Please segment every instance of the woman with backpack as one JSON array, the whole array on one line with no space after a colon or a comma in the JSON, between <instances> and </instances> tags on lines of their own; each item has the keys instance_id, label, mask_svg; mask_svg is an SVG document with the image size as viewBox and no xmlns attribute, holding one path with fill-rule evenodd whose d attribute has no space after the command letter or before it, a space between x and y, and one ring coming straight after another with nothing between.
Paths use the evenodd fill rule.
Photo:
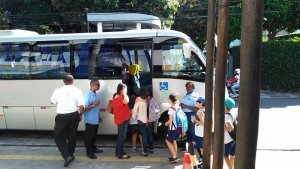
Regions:
<instances>
[{"instance_id":1,"label":"woman with backpack","mask_svg":"<svg viewBox=\"0 0 300 169\"><path fill-rule=\"evenodd\" d=\"M176 163L180 160L179 159L177 156L177 139L179 135L176 131L176 122L175 118L177 109L180 107L179 104L179 98L173 94L170 94L169 97L169 102L171 106L168 111L169 118L165 125L170 127L169 128L168 133L167 133L165 141L172 155L173 156L169 158L169 163Z\"/></svg>"}]
</instances>

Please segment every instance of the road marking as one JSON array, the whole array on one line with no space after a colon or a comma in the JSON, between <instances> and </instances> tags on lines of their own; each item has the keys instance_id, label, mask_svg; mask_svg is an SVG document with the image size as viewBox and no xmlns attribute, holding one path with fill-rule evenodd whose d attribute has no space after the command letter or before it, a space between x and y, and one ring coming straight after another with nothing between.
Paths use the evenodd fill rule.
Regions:
<instances>
[{"instance_id":1,"label":"road marking","mask_svg":"<svg viewBox=\"0 0 300 169\"><path fill-rule=\"evenodd\" d=\"M108 156L104 157L102 156L98 156L97 159L89 159L88 157L84 156L75 156L75 160L82 161L96 161L115 162L142 162L155 163L159 163L165 161L160 158L154 157L132 157L128 159L119 159L115 157ZM55 156L37 155L0 155L0 160L36 160L55 161L59 161L64 159L60 156Z\"/></svg>"}]
</instances>

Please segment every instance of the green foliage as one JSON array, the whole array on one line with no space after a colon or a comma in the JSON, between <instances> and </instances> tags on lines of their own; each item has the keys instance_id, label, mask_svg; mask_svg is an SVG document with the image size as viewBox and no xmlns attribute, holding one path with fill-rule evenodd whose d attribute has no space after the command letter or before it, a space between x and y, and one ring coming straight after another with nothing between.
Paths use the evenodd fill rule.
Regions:
<instances>
[{"instance_id":1,"label":"green foliage","mask_svg":"<svg viewBox=\"0 0 300 169\"><path fill-rule=\"evenodd\" d=\"M148 14L158 16L164 21L162 26L170 28L173 23L174 16L178 9L179 5L178 0L150 0L146 1L142 0L84 0L9 0L0 0L0 15L2 19L0 22L0 29L25 29L39 32L40 33L64 33L87 32L87 28L86 13L92 12L96 13L107 12L131 12Z\"/></svg>"},{"instance_id":2,"label":"green foliage","mask_svg":"<svg viewBox=\"0 0 300 169\"><path fill-rule=\"evenodd\" d=\"M285 41L269 41L263 43L262 54L262 65L261 88L265 90L284 91L300 91L300 42L295 42L291 40ZM237 48L232 49L232 53L234 57L234 67L239 67L240 59L240 50L241 49Z\"/></svg>"},{"instance_id":3,"label":"green foliage","mask_svg":"<svg viewBox=\"0 0 300 169\"><path fill-rule=\"evenodd\" d=\"M202 16L206 16L207 14L208 3L207 0L183 0L179 9L177 13L176 12L175 21L173 25L172 24L172 29L180 31L186 34L193 39L193 40L200 48L204 48L204 43L206 40L207 18L208 17L200 17Z\"/></svg>"},{"instance_id":4,"label":"green foliage","mask_svg":"<svg viewBox=\"0 0 300 169\"><path fill-rule=\"evenodd\" d=\"M263 25L263 28L269 32L268 36L270 40L274 40L277 33L282 30L287 30L288 32L292 32L299 28L300 24L300 23L299 19L295 19L293 18L298 18L300 17L300 13L299 8L300 8L300 4L298 1L292 0L266 0L265 3L265 13L264 17L265 17Z\"/></svg>"}]
</instances>

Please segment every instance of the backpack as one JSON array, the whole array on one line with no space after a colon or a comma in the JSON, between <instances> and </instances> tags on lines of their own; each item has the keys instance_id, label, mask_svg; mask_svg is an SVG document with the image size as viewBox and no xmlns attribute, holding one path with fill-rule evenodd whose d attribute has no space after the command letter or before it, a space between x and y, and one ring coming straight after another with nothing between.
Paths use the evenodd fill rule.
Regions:
<instances>
[{"instance_id":1,"label":"backpack","mask_svg":"<svg viewBox=\"0 0 300 169\"><path fill-rule=\"evenodd\" d=\"M181 136L181 135L185 135L186 131L187 133L188 127L188 122L186 114L183 112L181 108L175 109L177 108L171 107L172 109L176 110L175 117L175 122L177 127L176 128L174 124L173 124L177 133Z\"/></svg>"},{"instance_id":2,"label":"backpack","mask_svg":"<svg viewBox=\"0 0 300 169\"><path fill-rule=\"evenodd\" d=\"M160 109L158 104L154 98L151 98L149 102L149 109L148 107L149 112L148 119L149 117L149 122L153 122L157 121L160 117Z\"/></svg>"},{"instance_id":3,"label":"backpack","mask_svg":"<svg viewBox=\"0 0 300 169\"><path fill-rule=\"evenodd\" d=\"M234 129L233 130L229 132L228 130L228 132L230 136L233 140L236 140L237 126L237 119L233 117L231 113L227 113L225 114L229 114L231 117L233 121L233 125Z\"/></svg>"}]
</instances>

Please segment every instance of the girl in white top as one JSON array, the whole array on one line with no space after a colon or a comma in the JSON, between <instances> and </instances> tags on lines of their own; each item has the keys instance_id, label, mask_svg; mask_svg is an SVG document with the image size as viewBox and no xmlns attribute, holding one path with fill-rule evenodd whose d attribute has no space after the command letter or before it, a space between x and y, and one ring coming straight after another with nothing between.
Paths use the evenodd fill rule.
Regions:
<instances>
[{"instance_id":1,"label":"girl in white top","mask_svg":"<svg viewBox=\"0 0 300 169\"><path fill-rule=\"evenodd\" d=\"M140 97L137 97L135 102L134 107L132 111L132 115L133 119L137 119L138 121L138 127L139 131L142 136L143 150L141 155L144 156L148 156L148 152L147 145L148 145L147 130L148 121L147 114L147 110L148 100L147 100L149 93L147 88L145 87L141 87L140 92Z\"/></svg>"},{"instance_id":2,"label":"girl in white top","mask_svg":"<svg viewBox=\"0 0 300 169\"><path fill-rule=\"evenodd\" d=\"M179 159L177 156L177 139L179 135L178 134L175 129L177 127L176 124L175 115L176 117L176 111L179 107L179 103L180 104L178 100L179 100L178 96L173 95L175 94L170 94L169 97L169 102L171 106L168 111L169 119L165 124L167 126L169 126L169 130L166 136L166 137L165 141L172 155L173 156L169 158L169 162L171 163L175 163L179 161Z\"/></svg>"},{"instance_id":3,"label":"girl in white top","mask_svg":"<svg viewBox=\"0 0 300 169\"><path fill-rule=\"evenodd\" d=\"M203 154L203 145L204 127L204 122L205 104L205 98L203 97L199 97L196 102L196 105L199 109L196 114L196 117L194 116L191 117L191 120L194 124L195 122L195 135L193 139L193 140L196 144L196 146L195 146L199 154L199 164L203 163L202 162Z\"/></svg>"},{"instance_id":4,"label":"girl in white top","mask_svg":"<svg viewBox=\"0 0 300 169\"><path fill-rule=\"evenodd\" d=\"M231 132L234 128L233 124L233 120L230 114L229 115L231 109L235 106L235 101L231 98L225 98L225 118L224 137L224 142L225 146L224 151L224 159L229 169L233 169L234 168L235 154L236 142L230 136L228 132Z\"/></svg>"}]
</instances>

